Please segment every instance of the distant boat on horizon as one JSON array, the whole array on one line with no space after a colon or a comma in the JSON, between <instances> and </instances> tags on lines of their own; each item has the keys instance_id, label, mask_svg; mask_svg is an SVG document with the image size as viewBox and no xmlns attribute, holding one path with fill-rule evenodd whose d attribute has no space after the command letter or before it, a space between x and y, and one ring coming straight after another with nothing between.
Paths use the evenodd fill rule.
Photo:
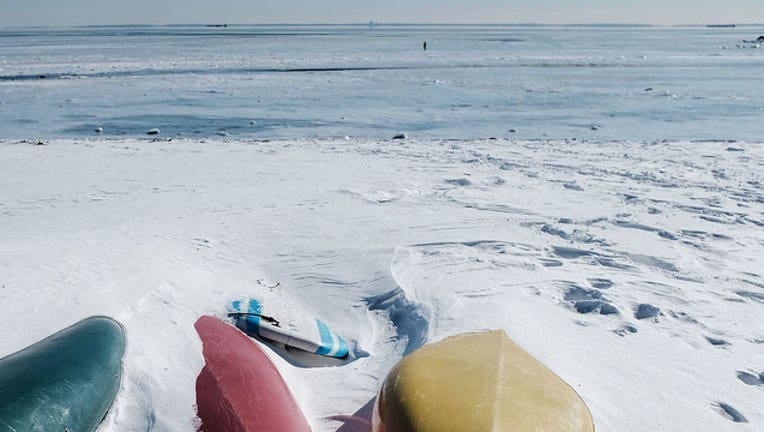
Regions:
<instances>
[{"instance_id":1,"label":"distant boat on horizon","mask_svg":"<svg viewBox=\"0 0 764 432\"><path fill-rule=\"evenodd\" d=\"M737 26L734 24L709 24L705 27L710 28L734 28Z\"/></svg>"}]
</instances>

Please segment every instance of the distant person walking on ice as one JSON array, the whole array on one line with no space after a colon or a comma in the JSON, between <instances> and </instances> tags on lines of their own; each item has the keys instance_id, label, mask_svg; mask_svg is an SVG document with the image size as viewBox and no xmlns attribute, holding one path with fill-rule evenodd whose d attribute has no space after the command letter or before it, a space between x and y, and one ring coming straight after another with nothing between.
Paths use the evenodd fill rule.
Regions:
<instances>
[{"instance_id":1,"label":"distant person walking on ice","mask_svg":"<svg viewBox=\"0 0 764 432\"><path fill-rule=\"evenodd\" d=\"M425 40L423 43L423 50L426 51L427 51L427 43Z\"/></svg>"}]
</instances>

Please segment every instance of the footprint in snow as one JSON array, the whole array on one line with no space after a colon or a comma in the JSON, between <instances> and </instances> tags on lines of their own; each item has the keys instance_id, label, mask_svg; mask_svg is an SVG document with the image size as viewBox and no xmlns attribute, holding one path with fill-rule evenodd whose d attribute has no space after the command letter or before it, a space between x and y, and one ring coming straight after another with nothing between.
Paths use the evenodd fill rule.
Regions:
<instances>
[{"instance_id":1,"label":"footprint in snow","mask_svg":"<svg viewBox=\"0 0 764 432\"><path fill-rule=\"evenodd\" d=\"M650 304L646 304L642 303L644 304L639 304L635 312L635 318L639 320L647 319L650 318L654 318L657 322L657 318L661 312L659 308Z\"/></svg>"},{"instance_id":2,"label":"footprint in snow","mask_svg":"<svg viewBox=\"0 0 764 432\"><path fill-rule=\"evenodd\" d=\"M603 290L611 288L614 284L611 280L607 279L594 278L590 278L588 281L592 287L598 289Z\"/></svg>"},{"instance_id":3,"label":"footprint in snow","mask_svg":"<svg viewBox=\"0 0 764 432\"><path fill-rule=\"evenodd\" d=\"M637 328L631 325L623 325L621 328L613 330L614 333L622 337L628 336L630 334L635 334L639 331L638 330Z\"/></svg>"},{"instance_id":4,"label":"footprint in snow","mask_svg":"<svg viewBox=\"0 0 764 432\"><path fill-rule=\"evenodd\" d=\"M571 283L563 298L572 304L576 311L581 314L585 314L598 312L602 315L609 315L618 314L617 308L610 304L600 291L584 288Z\"/></svg>"},{"instance_id":5,"label":"footprint in snow","mask_svg":"<svg viewBox=\"0 0 764 432\"><path fill-rule=\"evenodd\" d=\"M738 371L737 374L738 379L744 383L750 386L764 386L764 372L762 372L757 375L748 372L742 371Z\"/></svg>"},{"instance_id":6,"label":"footprint in snow","mask_svg":"<svg viewBox=\"0 0 764 432\"><path fill-rule=\"evenodd\" d=\"M464 187L472 185L471 181L465 178L459 178L455 179L446 179L445 181L447 184Z\"/></svg>"},{"instance_id":7,"label":"footprint in snow","mask_svg":"<svg viewBox=\"0 0 764 432\"><path fill-rule=\"evenodd\" d=\"M715 338L707 336L705 338L711 345L719 347L725 347L730 345L730 344L727 340Z\"/></svg>"},{"instance_id":8,"label":"footprint in snow","mask_svg":"<svg viewBox=\"0 0 764 432\"><path fill-rule=\"evenodd\" d=\"M736 423L748 423L746 417L733 407L725 403L719 402L713 405L719 409L720 414L724 417Z\"/></svg>"},{"instance_id":9,"label":"footprint in snow","mask_svg":"<svg viewBox=\"0 0 764 432\"><path fill-rule=\"evenodd\" d=\"M564 265L561 261L552 259L540 258L539 260L541 261L541 265L545 267L560 267Z\"/></svg>"}]
</instances>

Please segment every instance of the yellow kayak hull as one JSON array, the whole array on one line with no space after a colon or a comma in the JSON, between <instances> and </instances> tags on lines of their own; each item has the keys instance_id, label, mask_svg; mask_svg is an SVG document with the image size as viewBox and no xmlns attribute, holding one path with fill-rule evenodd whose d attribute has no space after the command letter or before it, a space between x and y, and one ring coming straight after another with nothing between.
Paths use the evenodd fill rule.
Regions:
<instances>
[{"instance_id":1,"label":"yellow kayak hull","mask_svg":"<svg viewBox=\"0 0 764 432\"><path fill-rule=\"evenodd\" d=\"M378 395L373 414L372 425L373 432L543 432L593 432L594 426L590 412L578 394L560 378L512 341L503 330L479 333L471 333L450 337L440 342L424 346L400 361L387 376Z\"/></svg>"}]
</instances>

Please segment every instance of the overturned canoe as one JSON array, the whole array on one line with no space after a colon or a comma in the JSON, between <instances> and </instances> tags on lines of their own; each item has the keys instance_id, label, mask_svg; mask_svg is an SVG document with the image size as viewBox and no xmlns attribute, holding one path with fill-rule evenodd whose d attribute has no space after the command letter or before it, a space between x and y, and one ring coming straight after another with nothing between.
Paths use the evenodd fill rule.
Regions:
<instances>
[{"instance_id":1,"label":"overturned canoe","mask_svg":"<svg viewBox=\"0 0 764 432\"><path fill-rule=\"evenodd\" d=\"M593 422L587 407L573 389L510 339L503 330L454 336L437 343L425 346L401 360L388 375L379 393L374 410L372 423L374 432L461 432L465 431L486 432L531 432L544 431L567 432L594 432Z\"/></svg>"},{"instance_id":2,"label":"overturned canoe","mask_svg":"<svg viewBox=\"0 0 764 432\"><path fill-rule=\"evenodd\" d=\"M10 356L0 359L0 432L52 432L88 432L95 431L105 416L115 397L120 386L122 358L125 350L125 337L123 329L119 323L107 317L91 317L77 323Z\"/></svg>"},{"instance_id":3,"label":"overturned canoe","mask_svg":"<svg viewBox=\"0 0 764 432\"><path fill-rule=\"evenodd\" d=\"M196 322L195 327L203 343L203 355L206 363L197 379L196 391L198 414L202 421L201 430L209 432L241 432L258 431L281 432L309 432L310 428L277 369L258 345L237 329L210 316L204 316Z\"/></svg>"}]
</instances>

